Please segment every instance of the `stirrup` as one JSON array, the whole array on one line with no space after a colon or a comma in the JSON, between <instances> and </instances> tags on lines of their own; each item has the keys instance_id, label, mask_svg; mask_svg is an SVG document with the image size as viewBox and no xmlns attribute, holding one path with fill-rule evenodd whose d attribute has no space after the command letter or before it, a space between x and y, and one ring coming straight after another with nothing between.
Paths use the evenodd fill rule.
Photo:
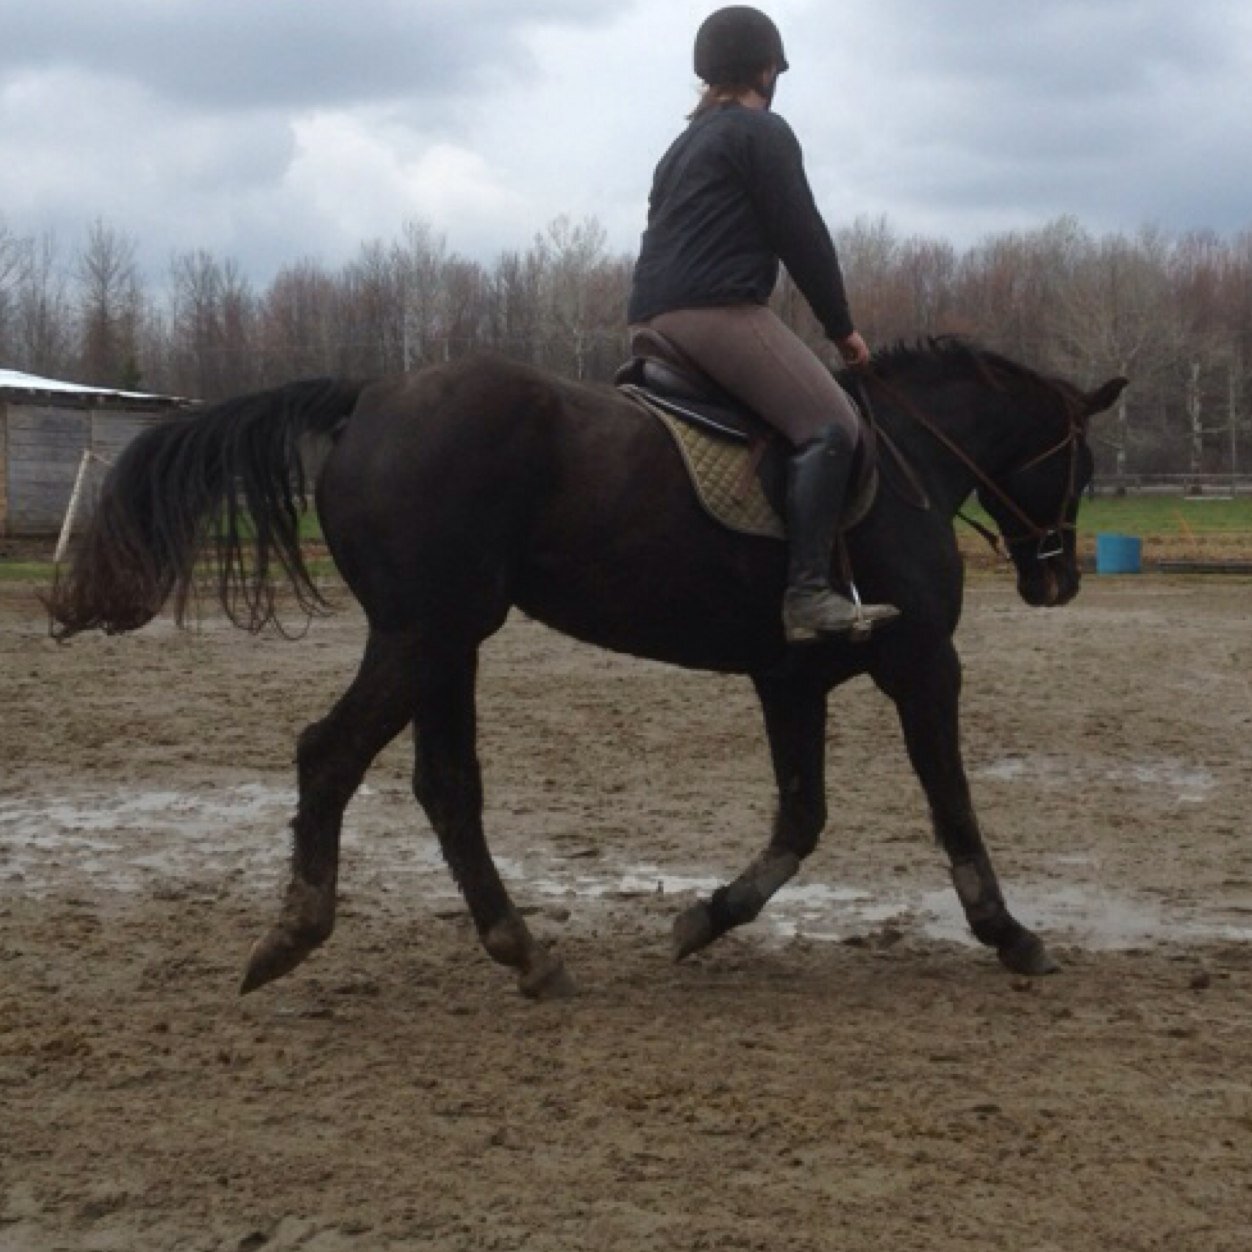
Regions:
<instances>
[{"instance_id":1,"label":"stirrup","mask_svg":"<svg viewBox=\"0 0 1252 1252\"><path fill-rule=\"evenodd\" d=\"M855 607L857 619L849 631L851 642L866 642L870 637L875 623L892 620L900 615L899 609L890 604L878 604L864 605L855 582L849 576L848 583L851 601Z\"/></svg>"}]
</instances>

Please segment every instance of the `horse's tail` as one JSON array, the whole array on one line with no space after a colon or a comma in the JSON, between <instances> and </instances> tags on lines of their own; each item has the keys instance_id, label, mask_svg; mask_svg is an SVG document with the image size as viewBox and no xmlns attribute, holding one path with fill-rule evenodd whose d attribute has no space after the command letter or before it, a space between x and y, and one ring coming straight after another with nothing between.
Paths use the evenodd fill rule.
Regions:
<instances>
[{"instance_id":1,"label":"horse's tail","mask_svg":"<svg viewBox=\"0 0 1252 1252\"><path fill-rule=\"evenodd\" d=\"M137 629L150 621L173 594L176 619L181 623L195 590L196 568L203 557L216 581L216 595L233 623L255 632L276 621L276 588L270 576L277 564L306 614L326 606L304 562L299 527L308 483L301 451L302 436L329 435L350 415L364 383L327 379L293 382L270 391L233 399L183 419L174 419L143 432L128 445L104 481L95 513L67 571L58 574L48 601L53 636L61 639L95 627L112 634Z\"/></svg>"}]
</instances>

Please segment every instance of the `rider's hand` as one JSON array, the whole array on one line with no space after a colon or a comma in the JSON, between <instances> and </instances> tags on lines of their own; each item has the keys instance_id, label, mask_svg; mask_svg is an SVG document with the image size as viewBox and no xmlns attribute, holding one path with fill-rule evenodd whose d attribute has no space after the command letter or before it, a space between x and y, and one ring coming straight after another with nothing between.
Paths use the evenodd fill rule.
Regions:
<instances>
[{"instance_id":1,"label":"rider's hand","mask_svg":"<svg viewBox=\"0 0 1252 1252\"><path fill-rule=\"evenodd\" d=\"M845 364L853 368L862 368L868 365L871 356L869 347L859 332L854 331L849 335L841 339L835 340L836 346Z\"/></svg>"}]
</instances>

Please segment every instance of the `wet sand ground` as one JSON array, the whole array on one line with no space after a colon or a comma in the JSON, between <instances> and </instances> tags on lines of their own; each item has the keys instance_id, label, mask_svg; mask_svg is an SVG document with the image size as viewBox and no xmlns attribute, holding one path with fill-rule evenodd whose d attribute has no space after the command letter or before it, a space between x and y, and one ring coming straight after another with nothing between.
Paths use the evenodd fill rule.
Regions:
<instances>
[{"instance_id":1,"label":"wet sand ground","mask_svg":"<svg viewBox=\"0 0 1252 1252\"><path fill-rule=\"evenodd\" d=\"M1189 1250L1244 1252L1252 1243L1252 586L1219 581L1089 578L1077 603L1055 614L1026 609L1004 580L976 578L959 640L966 663L965 741L977 805L1011 903L1066 962L1061 977L1015 980L967 939L887 702L866 682L836 693L830 748L832 824L815 856L759 922L679 968L668 962L668 925L692 893L736 872L763 843L772 810L770 770L747 684L597 653L517 618L485 649L480 709L491 843L536 931L561 946L583 993L570 1003L533 1005L482 954L408 786L408 743L388 748L347 815L338 933L294 975L242 1001L234 992L246 950L271 919L284 876L294 734L327 708L355 670L364 628L352 610L316 623L305 640L252 639L213 619L192 633L161 623L133 637L51 643L29 588L0 589L0 1249L545 1249Z\"/></svg>"}]
</instances>

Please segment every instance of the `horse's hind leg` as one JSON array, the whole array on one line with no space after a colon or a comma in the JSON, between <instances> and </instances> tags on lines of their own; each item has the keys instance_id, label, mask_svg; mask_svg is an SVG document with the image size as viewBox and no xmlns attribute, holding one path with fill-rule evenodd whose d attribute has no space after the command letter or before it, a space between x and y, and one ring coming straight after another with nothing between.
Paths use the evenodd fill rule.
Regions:
<instances>
[{"instance_id":1,"label":"horse's hind leg","mask_svg":"<svg viewBox=\"0 0 1252 1252\"><path fill-rule=\"evenodd\" d=\"M278 923L253 947L241 988L246 993L289 972L330 935L334 924L340 833L344 810L376 755L410 722L416 702L416 642L412 634L394 634L372 631L356 679L326 717L305 729L297 743L298 803L293 823L292 875Z\"/></svg>"},{"instance_id":2,"label":"horse's hind leg","mask_svg":"<svg viewBox=\"0 0 1252 1252\"><path fill-rule=\"evenodd\" d=\"M825 758L826 692L815 681L757 678L756 687L764 710L779 798L774 830L769 844L733 882L716 890L708 901L698 901L676 919L673 935L674 958L678 961L708 945L729 930L755 920L769 899L796 873L802 860L812 852L826 823Z\"/></svg>"},{"instance_id":3,"label":"horse's hind leg","mask_svg":"<svg viewBox=\"0 0 1252 1252\"><path fill-rule=\"evenodd\" d=\"M1001 963L1016 973L1035 975L1051 973L1059 968L1041 940L1013 917L1007 907L976 818L961 753L959 735L960 662L949 640L944 647L920 656L913 654L900 670L875 670L874 678L896 705L911 762L927 796L937 838L949 856L954 885L975 938L997 951Z\"/></svg>"},{"instance_id":4,"label":"horse's hind leg","mask_svg":"<svg viewBox=\"0 0 1252 1252\"><path fill-rule=\"evenodd\" d=\"M475 686L477 670L477 650L424 650L418 668L418 700L414 722L415 744L414 791L437 834L445 858L465 898L484 948L496 962L517 969L520 990L530 997L547 998L570 994L574 988L559 957L537 943L510 899L486 842L482 821L483 791L476 746Z\"/></svg>"}]
</instances>

